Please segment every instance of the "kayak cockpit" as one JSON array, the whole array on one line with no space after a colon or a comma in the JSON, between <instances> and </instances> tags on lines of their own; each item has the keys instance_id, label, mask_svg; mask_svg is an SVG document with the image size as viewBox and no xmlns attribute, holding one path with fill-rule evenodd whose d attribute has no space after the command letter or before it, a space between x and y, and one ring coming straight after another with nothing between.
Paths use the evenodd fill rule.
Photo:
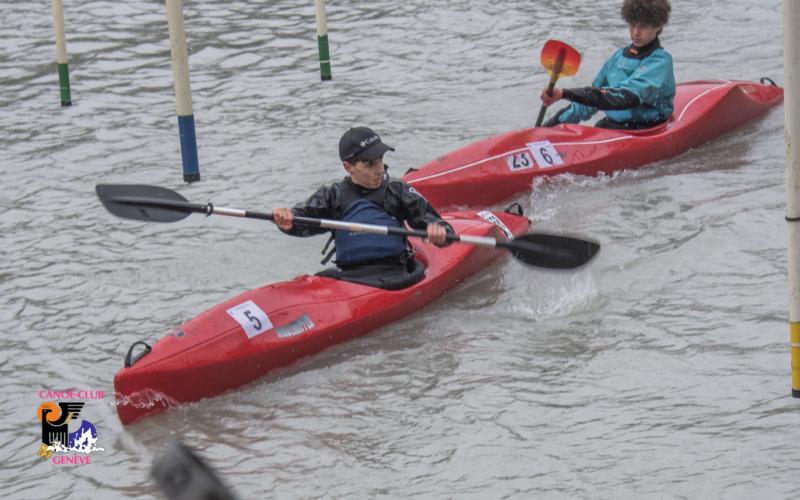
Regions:
<instances>
[{"instance_id":1,"label":"kayak cockpit","mask_svg":"<svg viewBox=\"0 0 800 500\"><path fill-rule=\"evenodd\" d=\"M316 274L321 276L387 290L400 290L416 284L424 279L426 267L418 258L412 258L405 266L375 264L344 269L338 267L326 269Z\"/></svg>"}]
</instances>

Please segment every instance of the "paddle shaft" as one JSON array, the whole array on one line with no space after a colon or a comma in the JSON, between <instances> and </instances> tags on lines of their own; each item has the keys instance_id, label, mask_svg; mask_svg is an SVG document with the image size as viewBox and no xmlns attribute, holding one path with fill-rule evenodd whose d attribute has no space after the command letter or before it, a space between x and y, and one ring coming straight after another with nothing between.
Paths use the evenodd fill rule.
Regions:
<instances>
[{"instance_id":1,"label":"paddle shaft","mask_svg":"<svg viewBox=\"0 0 800 500\"><path fill-rule=\"evenodd\" d=\"M175 191L156 186L133 185L97 184L96 193L107 210L120 217L148 222L176 222L187 217L192 213L214 214L274 221L274 214L222 207L215 207L212 203L200 204L191 203ZM513 238L504 227L508 239L501 241L485 236L446 234L446 241L463 243L494 248L508 249L516 259L528 265L556 269L573 269L589 262L600 249L598 242L561 235L542 233L530 233ZM427 238L427 232L422 230L410 230L403 227L390 227L325 219L293 216L293 224L335 230L423 238ZM502 223L491 221L502 228Z\"/></svg>"},{"instance_id":2,"label":"paddle shaft","mask_svg":"<svg viewBox=\"0 0 800 500\"><path fill-rule=\"evenodd\" d=\"M547 90L547 94L551 96L556 83L562 70L563 64L566 57L566 50L562 48L559 51L551 73L550 81ZM543 122L547 107L543 104L542 104L535 126L539 127Z\"/></svg>"},{"instance_id":3,"label":"paddle shaft","mask_svg":"<svg viewBox=\"0 0 800 500\"><path fill-rule=\"evenodd\" d=\"M216 207L212 203L200 204L170 200L163 200L145 197L129 196L118 196L113 200L117 203L158 207L206 214L208 217L212 214L274 221L274 214L224 207ZM404 228L383 226L360 223L354 223L325 219L321 219L298 216L293 216L293 224L337 230L346 230L351 232L396 235L410 237L427 238L427 232L423 230L412 230ZM446 237L447 241L458 242L488 247L515 248L513 241L498 241L496 238L466 235L460 235L448 233ZM532 250L539 248L543 251L553 251L547 247L533 242L525 242L526 248Z\"/></svg>"}]
</instances>

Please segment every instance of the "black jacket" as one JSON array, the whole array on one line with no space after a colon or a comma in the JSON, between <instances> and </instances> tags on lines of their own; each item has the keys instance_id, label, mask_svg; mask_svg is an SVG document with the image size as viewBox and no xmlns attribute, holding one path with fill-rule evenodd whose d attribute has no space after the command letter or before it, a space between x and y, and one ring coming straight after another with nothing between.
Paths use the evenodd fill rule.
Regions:
<instances>
[{"instance_id":1,"label":"black jacket","mask_svg":"<svg viewBox=\"0 0 800 500\"><path fill-rule=\"evenodd\" d=\"M294 216L299 216L339 220L347 208L359 198L365 198L377 204L401 222L406 222L414 229L425 230L429 223L438 223L443 225L449 233L453 233L453 229L420 194L405 182L399 179L391 178L386 174L380 188L368 189L356 184L348 176L342 181L329 186L321 186L306 202L295 205L291 210ZM284 232L291 235L305 237L328 232L329 229L294 224L290 230Z\"/></svg>"}]
</instances>

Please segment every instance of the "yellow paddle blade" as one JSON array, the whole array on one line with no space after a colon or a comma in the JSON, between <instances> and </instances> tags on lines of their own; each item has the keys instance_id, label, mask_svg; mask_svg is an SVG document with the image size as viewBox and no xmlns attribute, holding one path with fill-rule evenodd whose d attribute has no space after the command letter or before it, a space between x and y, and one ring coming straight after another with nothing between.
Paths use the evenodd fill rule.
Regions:
<instances>
[{"instance_id":1,"label":"yellow paddle blade","mask_svg":"<svg viewBox=\"0 0 800 500\"><path fill-rule=\"evenodd\" d=\"M559 76L572 76L576 74L580 65L581 57L577 50L565 43L560 41L551 39L547 41L542 49L540 58L541 64L548 72L553 79L554 76L556 80Z\"/></svg>"}]
</instances>

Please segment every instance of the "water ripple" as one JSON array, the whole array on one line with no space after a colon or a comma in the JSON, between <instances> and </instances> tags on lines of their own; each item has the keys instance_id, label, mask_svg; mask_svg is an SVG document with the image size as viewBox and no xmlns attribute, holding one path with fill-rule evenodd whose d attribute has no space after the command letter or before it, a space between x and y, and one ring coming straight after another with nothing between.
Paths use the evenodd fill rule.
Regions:
<instances>
[{"instance_id":1,"label":"water ripple","mask_svg":"<svg viewBox=\"0 0 800 500\"><path fill-rule=\"evenodd\" d=\"M166 440L177 437L197 449L242 497L315 498L632 498L797 498L792 431L800 411L789 393L782 109L670 161L598 178L564 176L535 186L532 194L519 197L539 229L596 236L604 247L594 264L576 272L555 274L503 258L420 312L360 339L328 350L232 392L157 416L123 430L111 399L88 404L85 415L98 429L105 451L80 468L37 463L39 389L84 387L112 392L113 377L133 341L158 339L176 325L245 289L317 271L322 240L288 239L263 222L197 217L164 226L118 220L103 210L93 194L97 182L149 183L175 188L190 200L255 210L293 203L344 174L335 154L338 138L349 125L371 124L398 150L387 160L399 174L469 141L532 124L547 76L538 66L538 50L548 37L567 40L583 52L582 70L563 85L588 85L608 54L627 40L616 2L478 1L329 2L328 13L334 81L320 83L313 4L284 1L184 3L202 182L183 185L164 2L82 0L64 5L74 106L60 109L50 13L33 4L1 0L5 20L0 34L2 187L0 304L4 422L2 446L9 475L0 492L12 498L51 498L55 478L64 497L158 498L148 468ZM780 26L779 1L713 0L678 3L661 39L675 57L677 79L771 77L780 83L783 65L781 41L768 26Z\"/></svg>"}]
</instances>

